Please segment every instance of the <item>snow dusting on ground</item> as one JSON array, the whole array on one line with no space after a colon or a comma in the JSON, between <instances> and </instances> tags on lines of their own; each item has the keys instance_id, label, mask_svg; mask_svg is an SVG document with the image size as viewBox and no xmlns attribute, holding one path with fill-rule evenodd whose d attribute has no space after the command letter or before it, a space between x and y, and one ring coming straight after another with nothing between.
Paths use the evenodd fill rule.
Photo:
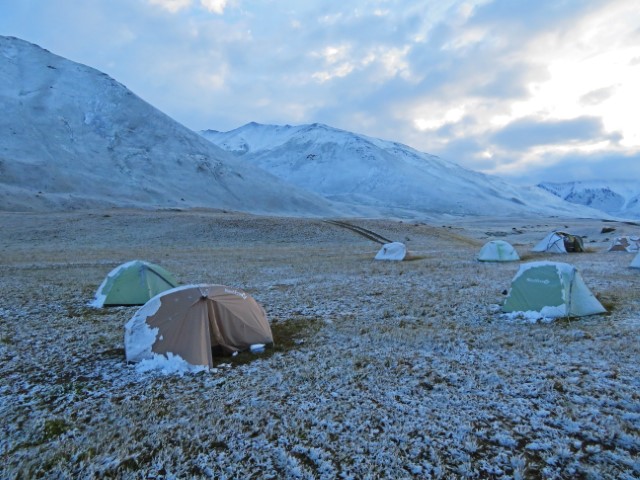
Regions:
<instances>
[{"instance_id":1,"label":"snow dusting on ground","mask_svg":"<svg viewBox=\"0 0 640 480\"><path fill-rule=\"evenodd\" d=\"M640 326L640 270L628 268L634 254L606 251L612 234L638 234L638 226L617 222L551 219L501 220L456 217L437 221L357 220L350 221L406 245L416 260L401 262L374 262L379 245L346 229L317 220L270 218L202 211L168 212L110 210L51 214L0 214L0 358L1 478L256 478L330 479L339 478L640 478L640 378L638 330ZM173 271L181 283L218 283L245 290L267 309L277 344L266 352L223 357L214 369L187 369L177 357L155 358L128 365L124 355L124 327L138 307L90 308L87 303L106 274L114 267L135 257L151 261ZM513 243L524 261L561 261L576 265L587 285L609 311L606 315L548 321L530 313L504 315L499 310L519 263L485 263L474 260L484 242L499 237ZM566 255L534 254L528 250L555 227L585 236L586 253ZM602 226L616 227L616 233L601 234Z\"/></svg>"}]
</instances>

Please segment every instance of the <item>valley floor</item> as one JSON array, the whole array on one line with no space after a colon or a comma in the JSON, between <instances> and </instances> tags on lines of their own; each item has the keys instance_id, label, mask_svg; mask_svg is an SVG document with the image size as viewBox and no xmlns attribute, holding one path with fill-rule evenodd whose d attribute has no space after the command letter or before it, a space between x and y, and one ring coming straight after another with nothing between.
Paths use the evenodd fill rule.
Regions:
<instances>
[{"instance_id":1,"label":"valley floor","mask_svg":"<svg viewBox=\"0 0 640 480\"><path fill-rule=\"evenodd\" d=\"M312 478L640 478L640 295L640 270L627 268L634 254L605 252L613 235L639 233L636 225L595 220L454 218L424 221L348 220L390 239L405 242L417 259L403 262L374 262L379 245L349 230L319 220L258 217L214 211L105 211L44 214L0 213L0 436L0 478ZM264 354L223 358L214 370L181 376L160 371L143 372L124 361L123 327L137 308L92 309L86 305L107 273L122 262L138 258L157 263L172 271L182 283L219 283L247 290L267 309L276 345ZM512 242L525 261L548 259L576 264L586 283L610 312L606 315L535 323L505 317L498 312L518 264L484 264L474 259L484 241L497 238ZM586 253L560 256L527 253L548 231L558 228L585 236ZM601 234L602 227L616 227L613 233Z\"/></svg>"}]
</instances>

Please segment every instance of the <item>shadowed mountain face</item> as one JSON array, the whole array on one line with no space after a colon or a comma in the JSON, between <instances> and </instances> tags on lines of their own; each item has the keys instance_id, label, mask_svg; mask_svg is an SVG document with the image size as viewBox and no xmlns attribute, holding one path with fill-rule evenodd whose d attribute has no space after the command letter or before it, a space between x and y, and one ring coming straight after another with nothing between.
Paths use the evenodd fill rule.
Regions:
<instances>
[{"instance_id":1,"label":"shadowed mountain face","mask_svg":"<svg viewBox=\"0 0 640 480\"><path fill-rule=\"evenodd\" d=\"M598 216L598 212L569 204L535 187L514 186L498 178L465 169L458 165L398 143L368 137L318 124L295 126L277 126L252 123L228 132L208 130L201 133L204 137L247 162L268 171L284 180L333 200L355 205L365 205L392 213L408 210L433 213L484 215L516 215L537 213L549 215Z\"/></svg>"},{"instance_id":2,"label":"shadowed mountain face","mask_svg":"<svg viewBox=\"0 0 640 480\"><path fill-rule=\"evenodd\" d=\"M590 181L555 183L548 182L539 184L539 187L554 194L566 201L595 208L616 216L640 219L640 182L632 180L619 180L617 181Z\"/></svg>"},{"instance_id":3,"label":"shadowed mountain face","mask_svg":"<svg viewBox=\"0 0 640 480\"><path fill-rule=\"evenodd\" d=\"M253 166L245 164L154 108L104 73L55 55L33 44L12 37L0 37L0 188L0 208L6 210L32 210L86 208L106 206L169 207L212 207L267 214L302 215L325 215L334 213L333 207L323 198L296 188Z\"/></svg>"}]
</instances>

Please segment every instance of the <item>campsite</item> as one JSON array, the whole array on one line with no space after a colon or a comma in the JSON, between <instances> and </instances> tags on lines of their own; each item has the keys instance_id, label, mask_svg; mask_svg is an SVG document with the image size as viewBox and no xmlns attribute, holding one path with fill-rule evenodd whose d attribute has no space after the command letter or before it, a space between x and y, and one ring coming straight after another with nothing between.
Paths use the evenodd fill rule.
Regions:
<instances>
[{"instance_id":1,"label":"campsite","mask_svg":"<svg viewBox=\"0 0 640 480\"><path fill-rule=\"evenodd\" d=\"M427 217L423 220L342 220L406 245L415 259L401 262L374 262L381 243L322 219L256 216L217 210L136 210L112 209L58 213L0 213L0 266L0 374L2 378L1 478L616 478L640 477L640 375L638 330L640 326L639 269L629 267L636 253L607 251L615 235L638 235L639 227L628 222L555 218ZM211 369L190 373L126 362L124 346L125 326L139 306L91 307L96 290L114 268L138 258L166 267L181 284L220 284L244 290L265 308L275 344L263 352L220 357ZM500 311L521 262L566 262L574 266L607 313L549 320ZM530 252L533 247L554 229L581 236L586 252L561 254ZM483 244L498 239L511 243L520 255L521 261L481 262L476 259ZM614 233L602 233L604 226L616 228Z\"/></svg>"}]
</instances>

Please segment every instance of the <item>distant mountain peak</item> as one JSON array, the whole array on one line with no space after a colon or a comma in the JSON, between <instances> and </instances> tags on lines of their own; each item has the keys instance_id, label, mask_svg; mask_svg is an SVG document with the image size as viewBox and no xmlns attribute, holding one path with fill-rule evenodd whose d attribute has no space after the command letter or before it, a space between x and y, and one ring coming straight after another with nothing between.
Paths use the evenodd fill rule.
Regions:
<instances>
[{"instance_id":1,"label":"distant mountain peak","mask_svg":"<svg viewBox=\"0 0 640 480\"><path fill-rule=\"evenodd\" d=\"M604 181L593 180L589 181L553 182L543 182L537 186L569 202L580 205L584 205L601 210L611 215L630 218L640 218L640 182L633 180L610 180Z\"/></svg>"},{"instance_id":2,"label":"distant mountain peak","mask_svg":"<svg viewBox=\"0 0 640 480\"><path fill-rule=\"evenodd\" d=\"M268 171L281 179L334 201L373 208L392 215L401 215L411 212L463 215L492 215L498 212L506 215L539 214L577 214L595 216L597 212L578 208L536 188L514 186L498 178L465 169L460 166L402 144L365 136L319 123L290 126L262 125L251 123L228 132L202 131L204 137L248 163Z\"/></svg>"}]
</instances>

